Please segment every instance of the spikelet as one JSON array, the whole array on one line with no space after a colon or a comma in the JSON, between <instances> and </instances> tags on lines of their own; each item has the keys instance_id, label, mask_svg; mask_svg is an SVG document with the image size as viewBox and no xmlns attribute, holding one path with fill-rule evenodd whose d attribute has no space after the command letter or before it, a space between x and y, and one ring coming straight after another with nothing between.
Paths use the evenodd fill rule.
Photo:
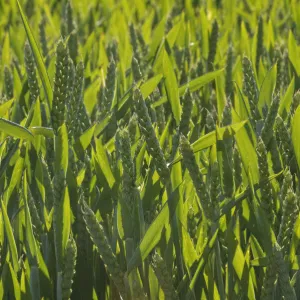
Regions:
<instances>
[{"instance_id":1,"label":"spikelet","mask_svg":"<svg viewBox=\"0 0 300 300\"><path fill-rule=\"evenodd\" d=\"M178 147L179 145L179 141L180 135L179 128L177 128L177 129L173 135L172 138L172 148L170 156L168 159L171 163L173 161L177 152Z\"/></svg>"},{"instance_id":2,"label":"spikelet","mask_svg":"<svg viewBox=\"0 0 300 300\"><path fill-rule=\"evenodd\" d=\"M275 247L275 259L274 257L275 263L275 270L277 271L278 275L278 283L279 289L282 299L297 300L294 288L291 285L289 275L289 271L286 263L284 259L284 251L276 242Z\"/></svg>"},{"instance_id":3,"label":"spikelet","mask_svg":"<svg viewBox=\"0 0 300 300\"><path fill-rule=\"evenodd\" d=\"M69 58L69 72L68 70L69 75L68 92L69 96L67 100L68 100L66 104L67 108L67 119L68 137L70 141L71 141L74 136L75 126L74 126L77 121L77 115L78 105L75 100L75 96L74 93L78 87L75 86L76 82L75 81L75 69L74 64L71 58Z\"/></svg>"},{"instance_id":4,"label":"spikelet","mask_svg":"<svg viewBox=\"0 0 300 300\"><path fill-rule=\"evenodd\" d=\"M157 123L159 134L163 134L162 133L164 129L166 124L165 117L165 110L163 105L159 105L161 106L155 108L157 119ZM153 101L157 101L160 97L160 93L158 88L156 88L153 93Z\"/></svg>"},{"instance_id":5,"label":"spikelet","mask_svg":"<svg viewBox=\"0 0 300 300\"><path fill-rule=\"evenodd\" d=\"M13 65L15 68L21 80L23 80L23 76L24 77L22 72L20 62L18 58L17 57L13 57L12 60Z\"/></svg>"},{"instance_id":6,"label":"spikelet","mask_svg":"<svg viewBox=\"0 0 300 300\"><path fill-rule=\"evenodd\" d=\"M273 99L266 119L263 126L261 134L262 140L263 140L265 145L268 146L269 143L272 138L273 134L273 128L277 114L280 100L279 95L276 95Z\"/></svg>"},{"instance_id":7,"label":"spikelet","mask_svg":"<svg viewBox=\"0 0 300 300\"><path fill-rule=\"evenodd\" d=\"M68 59L68 91L69 95L67 104L69 107L71 99L73 95L73 91L75 82L75 67L74 63L70 57Z\"/></svg>"},{"instance_id":8,"label":"spikelet","mask_svg":"<svg viewBox=\"0 0 300 300\"><path fill-rule=\"evenodd\" d=\"M232 93L233 93L233 85L232 80L233 80L232 76L233 60L233 48L231 44L230 45L228 48L227 54L226 69L225 87L225 91L227 98L231 97Z\"/></svg>"},{"instance_id":9,"label":"spikelet","mask_svg":"<svg viewBox=\"0 0 300 300\"><path fill-rule=\"evenodd\" d=\"M144 220L146 224L146 229L151 225L155 218L161 210L161 208L162 206L160 201L155 201L151 206L150 208L145 210L144 213Z\"/></svg>"},{"instance_id":10,"label":"spikelet","mask_svg":"<svg viewBox=\"0 0 300 300\"><path fill-rule=\"evenodd\" d=\"M179 298L177 293L173 285L172 278L167 269L167 267L162 257L157 253L156 253L152 256L152 260L151 263L155 274L158 280L159 285L160 285L162 290L163 290L165 297L166 300L178 300Z\"/></svg>"},{"instance_id":11,"label":"spikelet","mask_svg":"<svg viewBox=\"0 0 300 300\"><path fill-rule=\"evenodd\" d=\"M84 197L87 199L89 198L90 194L90 186L92 177L91 162L90 157L86 154L84 158L85 173L84 178L82 182L82 189L84 193Z\"/></svg>"},{"instance_id":12,"label":"spikelet","mask_svg":"<svg viewBox=\"0 0 300 300\"><path fill-rule=\"evenodd\" d=\"M152 107L152 104L155 102L153 94L151 94L150 96L149 94L148 101L147 100L146 104L150 118L152 123L157 123L157 117L155 108Z\"/></svg>"},{"instance_id":13,"label":"spikelet","mask_svg":"<svg viewBox=\"0 0 300 300\"><path fill-rule=\"evenodd\" d=\"M194 240L196 236L197 228L197 221L195 217L195 213L193 207L191 206L188 211L187 216L187 222L188 230L190 237Z\"/></svg>"},{"instance_id":14,"label":"spikelet","mask_svg":"<svg viewBox=\"0 0 300 300\"><path fill-rule=\"evenodd\" d=\"M280 172L282 168L281 166L280 153L277 144L277 142L274 136L273 136L269 144L271 156L272 163L272 167L275 174Z\"/></svg>"},{"instance_id":15,"label":"spikelet","mask_svg":"<svg viewBox=\"0 0 300 300\"><path fill-rule=\"evenodd\" d=\"M76 115L73 115L73 111L71 108L73 98L73 94L75 79L75 67L73 62L71 58L69 56L68 61L68 96L66 100L66 123L68 131L68 139L71 140L72 140L73 134L72 130L70 127L70 123L71 119L76 118Z\"/></svg>"},{"instance_id":16,"label":"spikelet","mask_svg":"<svg viewBox=\"0 0 300 300\"><path fill-rule=\"evenodd\" d=\"M24 51L25 55L25 64L28 81L28 83L30 94L29 106L31 106L31 104L35 102L35 101L39 95L39 87L37 78L36 74L36 70L34 58L32 52L30 45L26 42Z\"/></svg>"},{"instance_id":17,"label":"spikelet","mask_svg":"<svg viewBox=\"0 0 300 300\"><path fill-rule=\"evenodd\" d=\"M216 123L212 114L208 111L207 110L206 119L206 124L205 124L207 129L206 133L208 133L214 131L216 127Z\"/></svg>"},{"instance_id":18,"label":"spikelet","mask_svg":"<svg viewBox=\"0 0 300 300\"><path fill-rule=\"evenodd\" d=\"M289 55L288 50L289 49L285 48L283 53L281 70L282 70L281 74L282 86L283 90L285 91L288 86L290 78L289 73L289 69L288 67L290 62L289 61Z\"/></svg>"},{"instance_id":19,"label":"spikelet","mask_svg":"<svg viewBox=\"0 0 300 300\"><path fill-rule=\"evenodd\" d=\"M39 24L39 38L42 51L43 57L46 58L45 63L47 67L49 63L48 51L48 47L46 33L45 29L46 23L45 15L43 13L41 21Z\"/></svg>"},{"instance_id":20,"label":"spikelet","mask_svg":"<svg viewBox=\"0 0 300 300\"><path fill-rule=\"evenodd\" d=\"M190 70L189 76L190 80L196 79L197 78L196 67L197 66L193 65Z\"/></svg>"},{"instance_id":21,"label":"spikelet","mask_svg":"<svg viewBox=\"0 0 300 300\"><path fill-rule=\"evenodd\" d=\"M167 183L170 177L170 173L163 153L153 127L151 121L145 102L141 93L139 89L135 89L133 98L135 104L135 108L138 118L140 129L146 140L148 152L152 157L158 173L160 176L163 183Z\"/></svg>"},{"instance_id":22,"label":"spikelet","mask_svg":"<svg viewBox=\"0 0 300 300\"><path fill-rule=\"evenodd\" d=\"M241 186L242 182L242 164L239 152L237 148L235 146L233 154L234 166L234 175L235 187L236 189Z\"/></svg>"},{"instance_id":23,"label":"spikelet","mask_svg":"<svg viewBox=\"0 0 300 300\"><path fill-rule=\"evenodd\" d=\"M90 121L83 99L84 77L84 66L83 62L79 62L76 68L75 82L74 87L73 97L74 105L77 105L77 122L75 118L74 120L75 132L74 131L75 138L79 137L81 133L85 131L90 125Z\"/></svg>"},{"instance_id":24,"label":"spikelet","mask_svg":"<svg viewBox=\"0 0 300 300\"><path fill-rule=\"evenodd\" d=\"M138 123L137 115L134 112L129 120L127 129L129 134L131 144L134 144L136 140L137 129Z\"/></svg>"},{"instance_id":25,"label":"spikelet","mask_svg":"<svg viewBox=\"0 0 300 300\"><path fill-rule=\"evenodd\" d=\"M211 165L210 184L210 197L212 204L214 212L214 217L217 218L219 217L220 212L219 205L219 201L218 197L220 192L220 182L219 169L218 162L216 161Z\"/></svg>"},{"instance_id":26,"label":"spikelet","mask_svg":"<svg viewBox=\"0 0 300 300\"><path fill-rule=\"evenodd\" d=\"M299 90L294 94L292 103L291 108L291 113L294 114L297 108L300 104L300 90Z\"/></svg>"},{"instance_id":27,"label":"spikelet","mask_svg":"<svg viewBox=\"0 0 300 300\"><path fill-rule=\"evenodd\" d=\"M35 3L31 1L27 1L29 2L26 2L25 7L24 6L25 13L28 18L31 18L34 13L35 7Z\"/></svg>"},{"instance_id":28,"label":"spikelet","mask_svg":"<svg viewBox=\"0 0 300 300\"><path fill-rule=\"evenodd\" d=\"M276 248L274 248L272 254L270 258L270 262L266 269L265 275L264 276L260 299L263 300L272 300L275 286L276 278L277 280L276 260L276 253L275 255Z\"/></svg>"},{"instance_id":29,"label":"spikelet","mask_svg":"<svg viewBox=\"0 0 300 300\"><path fill-rule=\"evenodd\" d=\"M190 47L187 47L187 45L184 49L184 57L186 58L184 58L186 65L187 69L190 70L191 68L191 54Z\"/></svg>"},{"instance_id":30,"label":"spikelet","mask_svg":"<svg viewBox=\"0 0 300 300\"><path fill-rule=\"evenodd\" d=\"M112 59L109 64L108 66L106 79L105 86L105 99L104 108L105 112L109 112L111 109L112 102L114 98L115 93L116 79L116 67L114 59Z\"/></svg>"},{"instance_id":31,"label":"spikelet","mask_svg":"<svg viewBox=\"0 0 300 300\"><path fill-rule=\"evenodd\" d=\"M197 76L199 77L203 75L204 73L204 66L202 60L199 60L197 64L196 71Z\"/></svg>"},{"instance_id":32,"label":"spikelet","mask_svg":"<svg viewBox=\"0 0 300 300\"><path fill-rule=\"evenodd\" d=\"M142 74L139 66L138 59L135 57L132 58L132 62L131 64L133 77L135 82L137 82L142 79Z\"/></svg>"},{"instance_id":33,"label":"spikelet","mask_svg":"<svg viewBox=\"0 0 300 300\"><path fill-rule=\"evenodd\" d=\"M43 224L40 217L39 213L34 200L28 187L28 205L31 217L33 227L34 231L35 234L38 239L39 241L40 239L40 238L43 233Z\"/></svg>"},{"instance_id":34,"label":"spikelet","mask_svg":"<svg viewBox=\"0 0 300 300\"><path fill-rule=\"evenodd\" d=\"M124 274L121 270L119 264L115 255L112 250L109 242L107 238L104 230L101 224L97 220L96 216L86 203L87 202L83 201L83 218L92 241L96 247L103 261L106 266L108 272L115 284L121 295L125 300L126 296L126 290L124 282Z\"/></svg>"},{"instance_id":35,"label":"spikelet","mask_svg":"<svg viewBox=\"0 0 300 300\"><path fill-rule=\"evenodd\" d=\"M109 58L111 58L116 62L120 61L119 60L118 49L118 44L116 40L114 40L110 42L107 48L107 54Z\"/></svg>"},{"instance_id":36,"label":"spikelet","mask_svg":"<svg viewBox=\"0 0 300 300\"><path fill-rule=\"evenodd\" d=\"M286 198L288 190L292 188L293 179L290 171L288 170L285 174L282 184L280 192L280 196L279 196L281 203L282 206L285 198Z\"/></svg>"},{"instance_id":37,"label":"spikelet","mask_svg":"<svg viewBox=\"0 0 300 300\"><path fill-rule=\"evenodd\" d=\"M282 216L279 233L277 239L278 244L282 247L282 252L284 256L288 253L294 226L296 220L299 212L296 196L291 189L289 189L283 203L283 209Z\"/></svg>"},{"instance_id":38,"label":"spikelet","mask_svg":"<svg viewBox=\"0 0 300 300\"><path fill-rule=\"evenodd\" d=\"M212 220L212 207L206 187L205 183L204 183L202 174L201 174L194 155L193 151L189 142L182 134L180 137L180 150L182 154L183 158L183 162L188 170L191 177L197 194L200 200L201 206L203 210L205 216L208 221Z\"/></svg>"},{"instance_id":39,"label":"spikelet","mask_svg":"<svg viewBox=\"0 0 300 300\"><path fill-rule=\"evenodd\" d=\"M130 211L133 213L135 203L134 202L134 192L133 190L135 186L135 171L133 161L131 155L131 148L130 139L127 129L122 130L117 132L118 147L120 156L122 163L123 168L122 181L122 185L123 189L122 196Z\"/></svg>"},{"instance_id":40,"label":"spikelet","mask_svg":"<svg viewBox=\"0 0 300 300\"><path fill-rule=\"evenodd\" d=\"M222 188L225 196L228 197L232 197L234 185L233 178L233 138L229 138L225 139L221 142L223 150L222 153L223 169ZM223 114L222 117L222 124L223 126L227 126L231 124L232 122L231 107L229 103L227 103L224 108Z\"/></svg>"},{"instance_id":41,"label":"spikelet","mask_svg":"<svg viewBox=\"0 0 300 300\"><path fill-rule=\"evenodd\" d=\"M179 128L178 128L173 136L172 141L172 149L171 154L169 160L173 161L177 152L178 146L179 146L179 142L180 134L182 134L186 137L189 131L189 126L191 115L193 105L193 101L192 97L188 88L187 88L184 95L183 100L183 107L180 121Z\"/></svg>"},{"instance_id":42,"label":"spikelet","mask_svg":"<svg viewBox=\"0 0 300 300\"><path fill-rule=\"evenodd\" d=\"M286 124L290 127L291 126L291 122L292 118L294 115L294 114L300 103L300 90L299 90L294 94L293 98L290 108L290 113L289 111Z\"/></svg>"},{"instance_id":43,"label":"spikelet","mask_svg":"<svg viewBox=\"0 0 300 300\"><path fill-rule=\"evenodd\" d=\"M257 120L261 117L259 117L259 113L257 109L258 97L258 90L255 78L254 73L251 62L250 61L247 57L243 57L242 63L243 69L244 80L243 81L243 90L244 94L248 97L250 108L252 116L255 120Z\"/></svg>"},{"instance_id":44,"label":"spikelet","mask_svg":"<svg viewBox=\"0 0 300 300\"><path fill-rule=\"evenodd\" d=\"M270 224L273 224L274 219L273 206L273 200L272 187L269 181L268 182L269 175L268 164L266 147L265 147L264 143L260 137L258 140L257 148L258 166L260 177L260 181L265 183L261 186L261 205L265 211L268 217Z\"/></svg>"},{"instance_id":45,"label":"spikelet","mask_svg":"<svg viewBox=\"0 0 300 300\"><path fill-rule=\"evenodd\" d=\"M139 63L140 58L139 60L139 58L138 43L136 31L133 24L132 23L129 25L130 39L134 56Z\"/></svg>"},{"instance_id":46,"label":"spikelet","mask_svg":"<svg viewBox=\"0 0 300 300\"><path fill-rule=\"evenodd\" d=\"M68 0L65 5L64 14L66 15L64 16L67 27L67 33L70 34L74 28L73 10L70 0Z\"/></svg>"},{"instance_id":47,"label":"spikelet","mask_svg":"<svg viewBox=\"0 0 300 300\"><path fill-rule=\"evenodd\" d=\"M172 20L173 18L171 13L169 14L168 14L165 26L165 32L164 30L165 35L171 30L173 26L173 22Z\"/></svg>"},{"instance_id":48,"label":"spikelet","mask_svg":"<svg viewBox=\"0 0 300 300\"><path fill-rule=\"evenodd\" d=\"M213 71L213 66L217 50L217 44L218 40L219 30L218 24L216 20L214 20L212 27L212 29L209 41L209 52L207 62L207 68L208 72Z\"/></svg>"},{"instance_id":49,"label":"spikelet","mask_svg":"<svg viewBox=\"0 0 300 300\"><path fill-rule=\"evenodd\" d=\"M61 20L60 28L61 38L62 36L63 40L67 40L66 39L68 35L68 28L67 15L66 10L68 1L67 3L67 1L62 5Z\"/></svg>"},{"instance_id":50,"label":"spikelet","mask_svg":"<svg viewBox=\"0 0 300 300\"><path fill-rule=\"evenodd\" d=\"M282 71L283 73L282 66L282 54L280 48L281 47L277 44L275 44L274 53L274 55L272 63L275 64L276 62L277 69L276 86L275 92L280 92L282 85Z\"/></svg>"},{"instance_id":51,"label":"spikelet","mask_svg":"<svg viewBox=\"0 0 300 300\"><path fill-rule=\"evenodd\" d=\"M263 19L260 15L258 22L257 40L256 57L256 70L258 73L259 67L260 58L262 57L264 47L263 46L263 37L264 39L263 33L264 35L263 28Z\"/></svg>"},{"instance_id":52,"label":"spikelet","mask_svg":"<svg viewBox=\"0 0 300 300\"><path fill-rule=\"evenodd\" d=\"M68 52L66 47L62 41L60 41L57 46L56 52L57 56L56 61L56 69L54 86L53 97L52 109L51 116L53 129L55 134L57 134L58 129L63 123L65 119L65 105L68 100L69 95L68 90L68 82L69 84L68 73L69 67Z\"/></svg>"},{"instance_id":53,"label":"spikelet","mask_svg":"<svg viewBox=\"0 0 300 300\"><path fill-rule=\"evenodd\" d=\"M78 166L76 162L75 153L74 149L71 147L69 147L68 156L69 161L68 164L69 168L71 173L73 174L74 178L76 178L78 174L78 168L77 168Z\"/></svg>"},{"instance_id":54,"label":"spikelet","mask_svg":"<svg viewBox=\"0 0 300 300\"><path fill-rule=\"evenodd\" d=\"M5 95L7 99L9 99L13 98L14 94L13 90L14 90L13 76L11 71L9 67L7 66L5 66L4 71L4 85Z\"/></svg>"},{"instance_id":55,"label":"spikelet","mask_svg":"<svg viewBox=\"0 0 300 300\"><path fill-rule=\"evenodd\" d=\"M180 49L179 49L177 45L175 45L174 48L174 54L176 65L177 65L179 70L183 70L184 68L184 51Z\"/></svg>"},{"instance_id":56,"label":"spikelet","mask_svg":"<svg viewBox=\"0 0 300 300\"><path fill-rule=\"evenodd\" d=\"M64 266L62 278L62 299L70 299L72 291L72 287L73 279L75 273L75 269L77 253L77 249L76 244L72 236L68 241L66 246L64 262Z\"/></svg>"},{"instance_id":57,"label":"spikelet","mask_svg":"<svg viewBox=\"0 0 300 300\"><path fill-rule=\"evenodd\" d=\"M189 81L189 77L188 79L189 73L185 65L186 65L185 60L183 62L183 66L181 70L179 84L182 85Z\"/></svg>"},{"instance_id":58,"label":"spikelet","mask_svg":"<svg viewBox=\"0 0 300 300\"><path fill-rule=\"evenodd\" d=\"M42 164L43 174L43 182L45 190L45 196L47 200L46 202L46 206L49 211L52 208L54 200L54 194L53 187L50 174L47 163L45 161L43 157L40 157L40 160Z\"/></svg>"},{"instance_id":59,"label":"spikelet","mask_svg":"<svg viewBox=\"0 0 300 300\"><path fill-rule=\"evenodd\" d=\"M190 92L189 89L186 89L183 99L182 112L179 126L179 130L180 134L187 136L187 135L189 131L189 124L190 122L193 105L193 100Z\"/></svg>"},{"instance_id":60,"label":"spikelet","mask_svg":"<svg viewBox=\"0 0 300 300\"><path fill-rule=\"evenodd\" d=\"M142 135L139 139L137 143L137 144L134 155L133 161L136 162L137 157L141 150L145 142L145 137Z\"/></svg>"},{"instance_id":61,"label":"spikelet","mask_svg":"<svg viewBox=\"0 0 300 300\"><path fill-rule=\"evenodd\" d=\"M139 193L135 184L135 166L132 159L131 152L131 147L129 135L127 129L122 130L118 130L115 137L116 141L115 140L116 155L117 159L121 160L123 169L121 179L122 177L122 188L120 196L121 204L121 212L124 231L125 238L130 238L138 242L140 238L140 227L139 208L140 200Z\"/></svg>"},{"instance_id":62,"label":"spikelet","mask_svg":"<svg viewBox=\"0 0 300 300\"><path fill-rule=\"evenodd\" d=\"M267 106L266 102L262 108L262 114L264 120L267 116L269 109L268 104Z\"/></svg>"},{"instance_id":63,"label":"spikelet","mask_svg":"<svg viewBox=\"0 0 300 300\"><path fill-rule=\"evenodd\" d=\"M143 57L146 57L148 53L148 48L145 41L141 30L137 30L137 37L142 53Z\"/></svg>"},{"instance_id":64,"label":"spikelet","mask_svg":"<svg viewBox=\"0 0 300 300\"><path fill-rule=\"evenodd\" d=\"M85 222L83 218L83 213L81 207L81 202L83 198L84 200L84 193L81 187L78 190L78 195L79 201L76 208L76 221L75 225L77 234L76 238L76 242L78 254L78 259L82 259L87 257L87 249L86 244L88 233L86 229Z\"/></svg>"},{"instance_id":65,"label":"spikelet","mask_svg":"<svg viewBox=\"0 0 300 300\"><path fill-rule=\"evenodd\" d=\"M292 149L292 144L290 135L282 119L279 115L277 115L275 125L275 132L277 140L279 144L282 157L285 165L289 165L289 161L291 158L293 154Z\"/></svg>"},{"instance_id":66,"label":"spikelet","mask_svg":"<svg viewBox=\"0 0 300 300\"><path fill-rule=\"evenodd\" d=\"M48 168L49 173L52 177L54 173L54 163L55 159L54 144L54 139L47 139L46 142L46 160Z\"/></svg>"},{"instance_id":67,"label":"spikelet","mask_svg":"<svg viewBox=\"0 0 300 300\"><path fill-rule=\"evenodd\" d=\"M66 3L65 12L65 16L67 28L67 33L69 36L68 43L68 47L71 59L72 59L74 63L75 63L77 55L78 55L78 48L77 33L76 24L73 18L73 11L70 0Z\"/></svg>"}]
</instances>

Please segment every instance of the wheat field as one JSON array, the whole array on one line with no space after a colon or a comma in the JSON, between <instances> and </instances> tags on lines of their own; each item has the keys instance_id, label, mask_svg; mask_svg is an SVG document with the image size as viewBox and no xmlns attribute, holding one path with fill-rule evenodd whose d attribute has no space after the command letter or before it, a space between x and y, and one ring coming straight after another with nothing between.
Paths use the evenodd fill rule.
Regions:
<instances>
[{"instance_id":1,"label":"wheat field","mask_svg":"<svg viewBox=\"0 0 300 300\"><path fill-rule=\"evenodd\" d=\"M0 0L0 299L160 300L300 299L300 2L295 0L37 0Z\"/></svg>"}]
</instances>

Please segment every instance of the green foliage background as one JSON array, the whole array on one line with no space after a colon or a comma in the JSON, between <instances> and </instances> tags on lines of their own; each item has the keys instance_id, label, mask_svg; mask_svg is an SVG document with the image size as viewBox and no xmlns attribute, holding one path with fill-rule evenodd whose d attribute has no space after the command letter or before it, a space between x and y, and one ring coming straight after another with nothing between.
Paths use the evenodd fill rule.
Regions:
<instances>
[{"instance_id":1,"label":"green foliage background","mask_svg":"<svg viewBox=\"0 0 300 300\"><path fill-rule=\"evenodd\" d=\"M63 1L52 0L0 1L0 299L300 299L300 217L299 213L300 119L300 45L300 3L296 0L227 0L143 1L139 0Z\"/></svg>"}]
</instances>

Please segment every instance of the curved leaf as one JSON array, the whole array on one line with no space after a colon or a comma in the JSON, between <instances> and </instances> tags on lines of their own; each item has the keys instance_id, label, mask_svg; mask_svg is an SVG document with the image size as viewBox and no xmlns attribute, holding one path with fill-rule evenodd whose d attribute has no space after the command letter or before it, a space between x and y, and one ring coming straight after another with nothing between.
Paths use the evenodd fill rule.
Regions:
<instances>
[{"instance_id":1,"label":"curved leaf","mask_svg":"<svg viewBox=\"0 0 300 300\"><path fill-rule=\"evenodd\" d=\"M209 147L213 145L217 142L216 134L216 130L211 132L201 137L196 141L192 144L192 146L194 153L200 151ZM247 120L224 127L218 128L219 139L221 140L227 138L236 134L240 129L244 127L247 122ZM181 160L183 156L179 155L175 160L170 163L170 165L174 164Z\"/></svg>"},{"instance_id":2,"label":"curved leaf","mask_svg":"<svg viewBox=\"0 0 300 300\"><path fill-rule=\"evenodd\" d=\"M18 138L23 139L27 139L32 140L33 136L31 132L29 130L22 126L18 124L8 120L1 118L0 119L0 131L2 131L8 135Z\"/></svg>"},{"instance_id":3,"label":"curved leaf","mask_svg":"<svg viewBox=\"0 0 300 300\"><path fill-rule=\"evenodd\" d=\"M28 128L30 131L34 136L41 135L47 138L52 138L54 137L54 133L52 128L46 127L37 126L33 126Z\"/></svg>"},{"instance_id":4,"label":"curved leaf","mask_svg":"<svg viewBox=\"0 0 300 300\"><path fill-rule=\"evenodd\" d=\"M194 79L187 83L179 87L179 96L183 96L187 88L189 88L190 92L194 92L198 90L216 78L221 75L224 70L225 69L221 69L216 71L210 72L204 75ZM159 100L155 102L152 106L155 107L159 106L164 103L167 102L167 98L168 97L164 96L159 99Z\"/></svg>"},{"instance_id":5,"label":"curved leaf","mask_svg":"<svg viewBox=\"0 0 300 300\"><path fill-rule=\"evenodd\" d=\"M0 106L0 117L3 117L5 114L11 107L14 102L14 98L12 99L11 99L7 101L1 105Z\"/></svg>"}]
</instances>

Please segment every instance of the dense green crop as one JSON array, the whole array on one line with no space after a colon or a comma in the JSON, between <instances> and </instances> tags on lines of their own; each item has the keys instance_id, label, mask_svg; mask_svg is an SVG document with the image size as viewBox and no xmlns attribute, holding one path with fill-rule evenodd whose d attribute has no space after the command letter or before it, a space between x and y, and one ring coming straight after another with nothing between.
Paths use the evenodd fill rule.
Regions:
<instances>
[{"instance_id":1,"label":"dense green crop","mask_svg":"<svg viewBox=\"0 0 300 300\"><path fill-rule=\"evenodd\" d=\"M0 299L235 299L300 299L300 91L300 2L295 0L147 0L76 0L68 1L22 0L0 1Z\"/></svg>"}]
</instances>

